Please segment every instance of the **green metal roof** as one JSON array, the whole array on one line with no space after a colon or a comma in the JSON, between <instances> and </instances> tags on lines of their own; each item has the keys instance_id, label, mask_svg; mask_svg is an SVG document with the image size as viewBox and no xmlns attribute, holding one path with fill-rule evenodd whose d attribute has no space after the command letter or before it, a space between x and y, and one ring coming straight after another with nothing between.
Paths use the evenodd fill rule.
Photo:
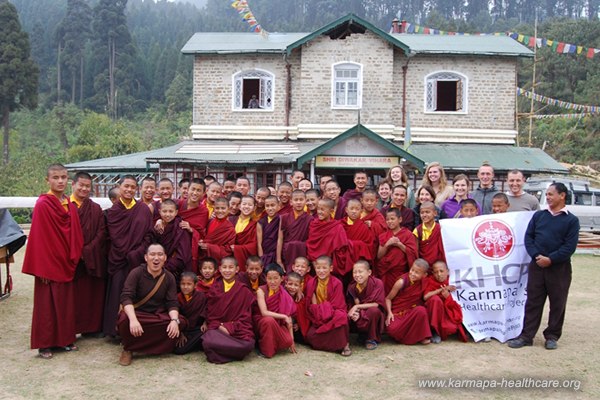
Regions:
<instances>
[{"instance_id":1,"label":"green metal roof","mask_svg":"<svg viewBox=\"0 0 600 400\"><path fill-rule=\"evenodd\" d=\"M391 154L405 159L417 169L422 172L425 168L425 164L422 160L411 154L367 128L361 124L359 124L335 137L315 147L311 150L298 157L297 162L298 167L301 168L304 164L308 162L313 158L321 154L329 149L355 135L362 135L389 150Z\"/></svg>"},{"instance_id":2,"label":"green metal roof","mask_svg":"<svg viewBox=\"0 0 600 400\"><path fill-rule=\"evenodd\" d=\"M529 57L533 57L533 52L515 40L507 36L481 35L433 35L400 33L391 34L397 40L405 44L410 49L409 54L442 54L475 55L512 56Z\"/></svg>"},{"instance_id":3,"label":"green metal roof","mask_svg":"<svg viewBox=\"0 0 600 400\"><path fill-rule=\"evenodd\" d=\"M309 34L307 33L270 33L264 36L256 33L248 32L198 32L193 35L184 46L181 51L185 54L228 54L251 53L269 53L282 54L290 44Z\"/></svg>"},{"instance_id":4,"label":"green metal roof","mask_svg":"<svg viewBox=\"0 0 600 400\"><path fill-rule=\"evenodd\" d=\"M400 48L405 51L409 50L408 46L393 36L378 28L367 21L353 14L350 14L330 23L314 32L311 33L291 44L287 47L286 51L288 55L296 48L301 46L323 34L328 34L337 29L343 26L344 30L339 33L343 34L346 32L354 32L357 26L372 32L393 45Z\"/></svg>"},{"instance_id":5,"label":"green metal roof","mask_svg":"<svg viewBox=\"0 0 600 400\"><path fill-rule=\"evenodd\" d=\"M482 163L486 162L492 165L496 171L508 171L516 168L526 173L536 173L540 172L566 174L568 170L539 148L518 147L507 145L463 144L413 144L408 148L412 154L427 162L439 161L447 169L470 171L477 171Z\"/></svg>"}]
</instances>

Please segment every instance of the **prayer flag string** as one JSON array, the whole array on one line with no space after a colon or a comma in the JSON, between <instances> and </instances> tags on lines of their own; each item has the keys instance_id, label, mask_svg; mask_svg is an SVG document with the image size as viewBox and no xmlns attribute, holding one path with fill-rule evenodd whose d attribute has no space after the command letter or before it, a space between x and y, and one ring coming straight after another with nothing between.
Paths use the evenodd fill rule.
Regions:
<instances>
[{"instance_id":1,"label":"prayer flag string","mask_svg":"<svg viewBox=\"0 0 600 400\"><path fill-rule=\"evenodd\" d=\"M535 101L554 106L569 110L579 111L586 114L596 114L600 113L600 106L588 105L584 105L572 103L552 98L551 98L528 91L521 88L517 88L517 95L531 99Z\"/></svg>"},{"instance_id":2,"label":"prayer flag string","mask_svg":"<svg viewBox=\"0 0 600 400\"><path fill-rule=\"evenodd\" d=\"M241 16L242 20L248 24L252 32L259 33L263 35L268 35L268 31L267 33L258 22L249 7L247 0L234 0L230 3L232 7L237 10L238 14Z\"/></svg>"}]
</instances>

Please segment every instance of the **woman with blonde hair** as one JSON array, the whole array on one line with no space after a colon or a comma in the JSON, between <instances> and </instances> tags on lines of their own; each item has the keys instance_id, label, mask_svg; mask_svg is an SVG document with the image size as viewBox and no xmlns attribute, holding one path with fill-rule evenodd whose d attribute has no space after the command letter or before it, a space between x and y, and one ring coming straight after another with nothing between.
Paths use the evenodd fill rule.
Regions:
<instances>
[{"instance_id":1,"label":"woman with blonde hair","mask_svg":"<svg viewBox=\"0 0 600 400\"><path fill-rule=\"evenodd\" d=\"M446 200L452 196L453 192L453 187L449 185L442 165L438 162L432 162L428 164L423 176L422 185L427 185L432 187L436 195L435 202L436 206L441 206Z\"/></svg>"},{"instance_id":2,"label":"woman with blonde hair","mask_svg":"<svg viewBox=\"0 0 600 400\"><path fill-rule=\"evenodd\" d=\"M403 185L407 190L407 198L405 203L405 207L411 208L411 209L415 207L415 199L414 192L410 185L409 186L408 177L401 165L396 165L389 169L386 178L387 181L391 182L392 191L395 186Z\"/></svg>"}]
</instances>

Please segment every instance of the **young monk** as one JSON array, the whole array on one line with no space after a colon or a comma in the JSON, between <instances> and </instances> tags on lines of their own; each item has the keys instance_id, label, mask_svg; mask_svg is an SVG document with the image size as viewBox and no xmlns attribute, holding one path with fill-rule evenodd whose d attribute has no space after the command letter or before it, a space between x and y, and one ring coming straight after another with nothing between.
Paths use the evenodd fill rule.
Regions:
<instances>
[{"instance_id":1,"label":"young monk","mask_svg":"<svg viewBox=\"0 0 600 400\"><path fill-rule=\"evenodd\" d=\"M221 196L225 197L229 197L230 194L234 191L235 191L235 180L233 177L229 176L230 177L227 177L223 183Z\"/></svg>"},{"instance_id":2,"label":"young monk","mask_svg":"<svg viewBox=\"0 0 600 400\"><path fill-rule=\"evenodd\" d=\"M459 218L470 218L475 217L479 215L479 210L478 205L475 200L471 199L465 199L460 201L460 207Z\"/></svg>"},{"instance_id":3,"label":"young monk","mask_svg":"<svg viewBox=\"0 0 600 400\"><path fill-rule=\"evenodd\" d=\"M206 298L204 293L195 289L198 281L197 275L190 271L186 271L181 274L180 281L180 293L178 294L179 312L187 321L187 326L185 330L181 330L179 338L173 353L180 355L186 354L201 349L201 338L203 331L206 327L204 323L206 315Z\"/></svg>"},{"instance_id":4,"label":"young monk","mask_svg":"<svg viewBox=\"0 0 600 400\"><path fill-rule=\"evenodd\" d=\"M182 221L178 215L177 204L171 199L167 199L162 202L161 207L159 211L163 228L161 233L155 229L154 234L154 242L160 243L163 247L167 256L167 260L165 264L165 269L172 273L178 283L182 271L192 271L191 236L190 232L181 228L180 225Z\"/></svg>"},{"instance_id":5,"label":"young monk","mask_svg":"<svg viewBox=\"0 0 600 400\"><path fill-rule=\"evenodd\" d=\"M145 204L148 205L152 212L154 213L154 197L156 193L156 179L150 176L146 176L148 177L143 178L141 182L141 186L140 191L141 196L140 200Z\"/></svg>"},{"instance_id":6,"label":"young monk","mask_svg":"<svg viewBox=\"0 0 600 400\"><path fill-rule=\"evenodd\" d=\"M266 187L260 187L257 191L254 197L255 199L255 210L253 216L254 221L258 221L267 215L265 208L266 204L266 200L270 195L270 190Z\"/></svg>"},{"instance_id":7,"label":"young monk","mask_svg":"<svg viewBox=\"0 0 600 400\"><path fill-rule=\"evenodd\" d=\"M321 198L317 189L310 189L305 192L306 196L306 212L313 217L316 217L316 213L317 209L318 201Z\"/></svg>"},{"instance_id":8,"label":"young monk","mask_svg":"<svg viewBox=\"0 0 600 400\"><path fill-rule=\"evenodd\" d=\"M377 241L379 235L385 232L387 228L384 217L378 209L376 208L378 199L376 191L372 189L366 189L362 194L361 202L363 207L361 218L373 233ZM376 252L377 247L377 243L374 243Z\"/></svg>"},{"instance_id":9,"label":"young monk","mask_svg":"<svg viewBox=\"0 0 600 400\"><path fill-rule=\"evenodd\" d=\"M292 212L293 208L290 202L293 189L292 184L284 180L279 186L277 190L277 196L279 199L279 208L278 215L282 216L291 212Z\"/></svg>"},{"instance_id":10,"label":"young monk","mask_svg":"<svg viewBox=\"0 0 600 400\"><path fill-rule=\"evenodd\" d=\"M432 202L425 202L420 205L420 219L422 223L416 227L413 233L417 239L418 251L418 256L426 260L432 266L436 261L441 260L445 261L445 254L442 241L440 224L435 221L437 214L437 210L435 204Z\"/></svg>"},{"instance_id":11,"label":"young monk","mask_svg":"<svg viewBox=\"0 0 600 400\"><path fill-rule=\"evenodd\" d=\"M252 323L252 309L256 300L254 295L247 287L236 280L238 269L236 258L228 256L222 259L219 271L222 279L214 283L207 295L207 302L206 311L207 319L205 323L206 331L202 338L203 349L209 362L218 364L241 360L255 348L255 338Z\"/></svg>"},{"instance_id":12,"label":"young monk","mask_svg":"<svg viewBox=\"0 0 600 400\"><path fill-rule=\"evenodd\" d=\"M216 200L222 196L221 191L222 191L222 187L218 182L214 181L207 186L206 191L206 196L203 203L206 207L208 211L208 218L211 219L215 216L213 214L214 212L214 204Z\"/></svg>"},{"instance_id":13,"label":"young monk","mask_svg":"<svg viewBox=\"0 0 600 400\"><path fill-rule=\"evenodd\" d=\"M161 178L158 183L158 187L157 191L159 195L159 199L153 202L154 222L158 221L160 219L160 215L159 211L161 207L163 201L172 199L174 190L174 186L172 181L168 178Z\"/></svg>"},{"instance_id":14,"label":"young monk","mask_svg":"<svg viewBox=\"0 0 600 400\"><path fill-rule=\"evenodd\" d=\"M269 196L265 200L265 215L258 221L256 229L257 233L257 244L258 256L260 256L264 266L277 261L277 247L280 223L280 217L277 213L278 209L278 201L276 196Z\"/></svg>"},{"instance_id":15,"label":"young monk","mask_svg":"<svg viewBox=\"0 0 600 400\"><path fill-rule=\"evenodd\" d=\"M389 293L395 283L404 273L408 272L410 266L417 257L417 244L414 235L407 229L400 225L402 219L400 208L392 208L386 211L386 223L389 229L379 237L379 246L377 256L377 265L376 274L384 283L385 292Z\"/></svg>"},{"instance_id":16,"label":"young monk","mask_svg":"<svg viewBox=\"0 0 600 400\"><path fill-rule=\"evenodd\" d=\"M360 200L368 182L368 176L366 172L362 171L355 172L353 180L355 185L355 189L349 189L343 194L343 198L347 201L353 199Z\"/></svg>"},{"instance_id":17,"label":"young monk","mask_svg":"<svg viewBox=\"0 0 600 400\"><path fill-rule=\"evenodd\" d=\"M371 268L368 262L364 260L360 260L353 265L353 275L354 281L349 286L347 292L348 298L350 302L348 313L351 328L359 332L359 342L365 343L366 350L372 350L376 349L381 341L381 335L383 331L385 318L384 313L386 308L383 282L377 278L373 277Z\"/></svg>"},{"instance_id":18,"label":"young monk","mask_svg":"<svg viewBox=\"0 0 600 400\"><path fill-rule=\"evenodd\" d=\"M333 219L340 220L346 216L345 212L346 206L346 199L340 197L341 189L338 183L334 180L329 180L325 185L325 189L323 193L323 198L327 198L333 201L334 205L332 211L333 215L332 216Z\"/></svg>"},{"instance_id":19,"label":"young monk","mask_svg":"<svg viewBox=\"0 0 600 400\"><path fill-rule=\"evenodd\" d=\"M405 206L406 201L408 194L407 188L403 185L399 185L394 187L392 191L392 198L391 203L389 207L382 210L382 213L385 217L387 210L395 208L399 209L401 213L401 225L405 227L411 231L415 228L415 215L413 210Z\"/></svg>"},{"instance_id":20,"label":"young monk","mask_svg":"<svg viewBox=\"0 0 600 400\"><path fill-rule=\"evenodd\" d=\"M352 251L351 256L352 262L355 263L361 259L366 260L370 263L374 261L376 257L376 250L374 246L375 238L373 233L360 217L362 212L362 205L360 201L356 199L350 199L346 204L346 214L348 215L341 220L343 227L351 244Z\"/></svg>"},{"instance_id":21,"label":"young monk","mask_svg":"<svg viewBox=\"0 0 600 400\"><path fill-rule=\"evenodd\" d=\"M243 196L240 192L234 191L227 196L229 203L228 202L229 210L229 215L233 217L234 216L238 216L240 213L240 209L241 203Z\"/></svg>"},{"instance_id":22,"label":"young monk","mask_svg":"<svg viewBox=\"0 0 600 400\"><path fill-rule=\"evenodd\" d=\"M248 287L252 292L252 293L256 293L259 287L267 283L263 272L264 268L260 257L256 256L250 256L246 262L245 270L240 272L237 277L237 280L242 284Z\"/></svg>"},{"instance_id":23,"label":"young monk","mask_svg":"<svg viewBox=\"0 0 600 400\"><path fill-rule=\"evenodd\" d=\"M503 213L508 212L508 210L510 206L509 199L507 195L503 193L498 193L493 196L492 201L492 213Z\"/></svg>"},{"instance_id":24,"label":"young monk","mask_svg":"<svg viewBox=\"0 0 600 400\"><path fill-rule=\"evenodd\" d=\"M206 234L206 229L208 221L208 210L202 202L205 192L205 184L203 180L199 178L194 178L190 181L187 193L187 200L181 199L178 204L178 214L181 218L180 227L188 231L192 236L191 240L192 246L192 270L198 274L198 249L197 245L200 239L204 238Z\"/></svg>"},{"instance_id":25,"label":"young monk","mask_svg":"<svg viewBox=\"0 0 600 400\"><path fill-rule=\"evenodd\" d=\"M351 271L352 266L350 242L348 240L346 233L339 220L333 219L334 203L332 199L321 199L318 204L317 214L318 218L314 219L310 222L308 238L306 242L307 252L307 258L311 261L315 261L319 257L323 255L331 256L333 260L333 271L336 276L342 278Z\"/></svg>"},{"instance_id":26,"label":"young monk","mask_svg":"<svg viewBox=\"0 0 600 400\"><path fill-rule=\"evenodd\" d=\"M293 329L294 341L298 343L303 343L305 342L304 338L306 335L310 326L306 304L306 298L302 292L301 286L303 279L300 275L294 272L287 273L285 286L286 290L293 299L296 305L296 314L294 320Z\"/></svg>"},{"instance_id":27,"label":"young monk","mask_svg":"<svg viewBox=\"0 0 600 400\"><path fill-rule=\"evenodd\" d=\"M218 198L214 204L214 217L209 222L207 226L207 233L205 238L199 241L199 258L210 257L215 258L219 262L222 258L232 254L231 245L235 244L236 232L234 227L228 219L228 202L226 198Z\"/></svg>"},{"instance_id":28,"label":"young monk","mask_svg":"<svg viewBox=\"0 0 600 400\"><path fill-rule=\"evenodd\" d=\"M274 263L267 266L266 275L266 285L261 285L256 292L258 307L260 311L260 315L255 315L254 318L257 331L259 350L266 358L272 358L279 350L289 349L292 353L296 353L294 341L292 316L296 313L296 304L288 292L281 287L283 280L284 272L281 266Z\"/></svg>"},{"instance_id":29,"label":"young monk","mask_svg":"<svg viewBox=\"0 0 600 400\"><path fill-rule=\"evenodd\" d=\"M424 344L430 344L431 333L426 309L423 305L424 278L427 276L427 271L429 267L426 261L422 259L416 259L413 264L409 272L404 274L396 281L386 299L387 316L386 321L387 331L388 335L396 341L403 344L410 345L419 343Z\"/></svg>"},{"instance_id":30,"label":"young monk","mask_svg":"<svg viewBox=\"0 0 600 400\"><path fill-rule=\"evenodd\" d=\"M204 293L208 292L215 281L215 277L217 270L217 261L211 257L207 257L201 260L199 270L200 274L197 281L196 290Z\"/></svg>"},{"instance_id":31,"label":"young monk","mask_svg":"<svg viewBox=\"0 0 600 400\"><path fill-rule=\"evenodd\" d=\"M292 194L291 205L292 203L292 212L286 214L281 216L280 228L278 234L277 251L276 255L277 262L289 272L293 263L296 258L307 254L306 243L308 236L310 223L312 219L304 210L306 202L306 194L300 190L295 190Z\"/></svg>"},{"instance_id":32,"label":"young monk","mask_svg":"<svg viewBox=\"0 0 600 400\"><path fill-rule=\"evenodd\" d=\"M253 197L249 196L243 196L240 206L240 212L239 216L228 218L234 227L236 232L235 243L231 245L231 250L238 261L238 265L242 266L242 273L245 269L246 263L246 259L251 256L255 256L258 254L257 243L257 223L252 218L255 207L255 202Z\"/></svg>"},{"instance_id":33,"label":"young monk","mask_svg":"<svg viewBox=\"0 0 600 400\"><path fill-rule=\"evenodd\" d=\"M300 288L302 293L306 295L306 289L308 285L309 281L315 279L309 273L311 269L309 260L305 257L297 257L294 261L293 268L292 266L292 271L296 273L301 276Z\"/></svg>"},{"instance_id":34,"label":"young monk","mask_svg":"<svg viewBox=\"0 0 600 400\"><path fill-rule=\"evenodd\" d=\"M438 261L433 264L433 273L425 279L424 288L424 299L433 336L430 340L434 343L438 343L443 340L446 340L448 336L457 333L462 341L466 343L467 339L462 323L463 318L461 306L452 298L451 293L457 289L454 285L449 285L449 269L444 261Z\"/></svg>"},{"instance_id":35,"label":"young monk","mask_svg":"<svg viewBox=\"0 0 600 400\"><path fill-rule=\"evenodd\" d=\"M179 200L187 200L188 196L190 183L190 179L186 178L182 178L178 183Z\"/></svg>"},{"instance_id":36,"label":"young monk","mask_svg":"<svg viewBox=\"0 0 600 400\"><path fill-rule=\"evenodd\" d=\"M307 290L307 308L310 326L305 338L307 342L313 349L325 351L340 352L342 356L348 356L352 354L349 344L349 329L347 313L342 284L340 280L331 275L333 269L332 260L327 256L319 256L315 262L315 270L317 278L309 283Z\"/></svg>"},{"instance_id":37,"label":"young monk","mask_svg":"<svg viewBox=\"0 0 600 400\"><path fill-rule=\"evenodd\" d=\"M59 347L68 350L78 350L75 345L76 333L75 305L76 295L73 280L77 265L80 260L84 243L77 208L64 194L68 179L67 169L62 165L55 164L48 166L46 180L50 192L40 195L36 203L22 271L35 277L34 286L31 340L31 349L38 349L40 358L47 359L53 358L53 348Z\"/></svg>"}]
</instances>

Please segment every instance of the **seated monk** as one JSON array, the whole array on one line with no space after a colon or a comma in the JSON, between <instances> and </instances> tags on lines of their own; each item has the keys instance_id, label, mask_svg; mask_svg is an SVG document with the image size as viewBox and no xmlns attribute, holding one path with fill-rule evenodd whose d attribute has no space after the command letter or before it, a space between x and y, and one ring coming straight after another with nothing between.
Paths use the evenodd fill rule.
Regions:
<instances>
[{"instance_id":1,"label":"seated monk","mask_svg":"<svg viewBox=\"0 0 600 400\"><path fill-rule=\"evenodd\" d=\"M307 308L310 325L305 340L313 349L334 352L339 352L343 356L348 356L352 354L349 344L349 329L347 313L342 284L340 280L331 275L333 268L331 257L325 256L319 256L315 263L315 270L317 278L310 282L307 291Z\"/></svg>"},{"instance_id":2,"label":"seated monk","mask_svg":"<svg viewBox=\"0 0 600 400\"><path fill-rule=\"evenodd\" d=\"M180 278L180 291L178 298L180 315L187 320L187 325L186 329L180 331L180 336L177 342L174 351L175 354L181 355L201 349L201 339L203 332L205 318L206 298L204 293L195 289L198 279L195 273L188 271L184 271Z\"/></svg>"},{"instance_id":3,"label":"seated monk","mask_svg":"<svg viewBox=\"0 0 600 400\"><path fill-rule=\"evenodd\" d=\"M235 244L236 232L234 227L228 219L229 215L228 210L228 200L222 197L215 200L213 211L213 217L209 222L207 228L207 233L205 238L200 240L198 244L199 248L199 258L210 257L214 258L219 262L224 257L232 255L232 251L231 246Z\"/></svg>"},{"instance_id":4,"label":"seated monk","mask_svg":"<svg viewBox=\"0 0 600 400\"><path fill-rule=\"evenodd\" d=\"M387 332L389 336L399 343L410 345L419 343L424 344L430 344L431 332L427 315L427 311L423 305L423 281L427 274L429 267L426 261L422 259L416 259L409 272L404 274L393 286L386 298L387 318L386 317Z\"/></svg>"},{"instance_id":5,"label":"seated monk","mask_svg":"<svg viewBox=\"0 0 600 400\"><path fill-rule=\"evenodd\" d=\"M384 329L385 294L382 281L372 276L372 272L369 263L364 260L357 261L353 268L353 275L354 281L349 286L347 291L349 303L348 317L350 321L351 328L359 332L359 342L364 343L367 350L372 350L376 349L381 341L381 335Z\"/></svg>"},{"instance_id":6,"label":"seated monk","mask_svg":"<svg viewBox=\"0 0 600 400\"><path fill-rule=\"evenodd\" d=\"M133 352L156 355L170 353L174 350L181 329L185 329L187 325L185 319L179 319L176 282L172 274L164 269L167 256L162 245L158 244L152 244L148 247L144 258L146 263L132 270L127 277L121 296L121 302L123 309L119 316L117 327L124 347L119 362L123 366L131 365Z\"/></svg>"},{"instance_id":7,"label":"seated monk","mask_svg":"<svg viewBox=\"0 0 600 400\"><path fill-rule=\"evenodd\" d=\"M222 279L217 280L212 286L207 295L206 322L206 331L203 336L202 343L208 362L219 364L226 363L237 360L241 360L255 348L255 338L252 323L252 308L256 300L251 291L235 279L239 269L235 257L228 256L222 259L219 271Z\"/></svg>"},{"instance_id":8,"label":"seated monk","mask_svg":"<svg viewBox=\"0 0 600 400\"><path fill-rule=\"evenodd\" d=\"M286 277L285 289L290 294L296 305L296 313L293 317L293 333L294 341L298 343L305 343L304 339L310 326L310 322L308 316L305 296L302 292L301 286L303 279L297 272L289 272Z\"/></svg>"},{"instance_id":9,"label":"seated monk","mask_svg":"<svg viewBox=\"0 0 600 400\"><path fill-rule=\"evenodd\" d=\"M467 339L462 323L462 310L459 304L451 297L451 292L455 291L456 287L449 284L449 271L445 261L438 261L433 264L433 268L432 274L425 279L424 298L429 320L433 335L431 339L433 343L438 343L443 340L446 340L448 336L457 333L462 341L466 343Z\"/></svg>"},{"instance_id":10,"label":"seated monk","mask_svg":"<svg viewBox=\"0 0 600 400\"><path fill-rule=\"evenodd\" d=\"M196 286L196 290L200 291L206 294L210 289L210 288L215 281L215 277L217 274L217 262L214 258L208 257L200 261L200 272Z\"/></svg>"},{"instance_id":11,"label":"seated monk","mask_svg":"<svg viewBox=\"0 0 600 400\"><path fill-rule=\"evenodd\" d=\"M257 333L260 352L267 358L272 358L279 350L290 349L291 353L296 353L294 341L292 315L296 314L296 305L289 293L281 286L284 274L283 268L274 262L267 267L266 274L267 284L260 286L257 292L257 302L260 313L254 316L254 323Z\"/></svg>"},{"instance_id":12,"label":"seated monk","mask_svg":"<svg viewBox=\"0 0 600 400\"><path fill-rule=\"evenodd\" d=\"M246 264L245 272L239 272L237 278L240 283L246 286L255 294L260 286L266 284L266 282L262 260L257 256L252 256L247 259Z\"/></svg>"}]
</instances>

